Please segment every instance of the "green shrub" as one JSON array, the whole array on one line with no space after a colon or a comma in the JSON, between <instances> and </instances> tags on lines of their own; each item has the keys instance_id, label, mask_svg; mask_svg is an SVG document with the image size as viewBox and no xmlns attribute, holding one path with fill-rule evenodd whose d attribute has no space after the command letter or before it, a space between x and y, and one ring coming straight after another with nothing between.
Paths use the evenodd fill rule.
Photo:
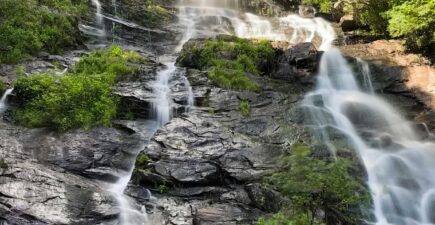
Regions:
<instances>
[{"instance_id":1,"label":"green shrub","mask_svg":"<svg viewBox=\"0 0 435 225\"><path fill-rule=\"evenodd\" d=\"M413 49L424 51L431 54L435 51L435 0L413 0L409 1L406 1L402 4L393 7L384 14L388 20L388 32L394 37L402 37L406 38L407 46Z\"/></svg>"},{"instance_id":2,"label":"green shrub","mask_svg":"<svg viewBox=\"0 0 435 225\"><path fill-rule=\"evenodd\" d=\"M246 75L247 72L256 75L260 75L272 61L275 51L272 47L270 42L265 40L251 40L234 37L224 36L218 36L216 40L207 40L203 46L194 46L188 53L184 52L180 57L179 61L184 61L184 58L190 56L188 66L202 70L209 69L208 76L221 87L236 90L241 90L258 91L259 87L256 83L250 80Z\"/></svg>"},{"instance_id":3,"label":"green shrub","mask_svg":"<svg viewBox=\"0 0 435 225\"><path fill-rule=\"evenodd\" d=\"M138 156L136 160L135 167L135 169L147 170L149 169L149 165L150 159L145 153L141 152Z\"/></svg>"},{"instance_id":4,"label":"green shrub","mask_svg":"<svg viewBox=\"0 0 435 225\"><path fill-rule=\"evenodd\" d=\"M282 212L275 214L270 218L266 219L267 218L262 218L258 221L257 225L323 225L325 224L318 221L318 220L314 218L309 214L300 214L292 215L293 213L289 211L284 211L286 212Z\"/></svg>"},{"instance_id":5,"label":"green shrub","mask_svg":"<svg viewBox=\"0 0 435 225\"><path fill-rule=\"evenodd\" d=\"M241 100L240 103L240 107L239 105L240 112L242 116L249 116L251 112L251 109L250 104L248 100Z\"/></svg>"},{"instance_id":6,"label":"green shrub","mask_svg":"<svg viewBox=\"0 0 435 225\"><path fill-rule=\"evenodd\" d=\"M6 86L4 82L1 80L0 81L0 99L1 97L6 90Z\"/></svg>"},{"instance_id":7,"label":"green shrub","mask_svg":"<svg viewBox=\"0 0 435 225\"><path fill-rule=\"evenodd\" d=\"M112 89L116 82L124 76L130 76L136 72L136 68L128 63L132 62L136 62L141 59L138 54L127 51L123 51L120 47L114 46L105 51L97 51L88 56L83 56L72 71L63 76L59 76L52 74L40 74L27 77L22 77L17 80L15 84L15 89L18 99L20 100L19 105L14 114L16 121L20 124L27 127L51 127L60 131L65 131L69 129L82 127L87 128L97 125L111 126L111 121L116 117L117 109L118 99L112 95Z\"/></svg>"},{"instance_id":8,"label":"green shrub","mask_svg":"<svg viewBox=\"0 0 435 225\"><path fill-rule=\"evenodd\" d=\"M122 6L118 10L118 16L134 22L147 27L157 27L168 24L172 21L173 17L171 13L165 8L159 5L159 2L152 0L130 0L126 1L123 1Z\"/></svg>"},{"instance_id":9,"label":"green shrub","mask_svg":"<svg viewBox=\"0 0 435 225\"><path fill-rule=\"evenodd\" d=\"M328 225L353 224L363 224L364 219L362 215L361 207L369 207L369 195L366 190L361 181L353 177L351 173L352 166L350 161L340 158L335 161L330 162L310 157L310 148L304 145L297 144L293 146L291 155L283 157L280 163L281 172L274 174L270 179L271 184L291 200L291 209L287 219L290 221L303 218L301 215L308 215L307 221L315 221L315 212L322 210L325 214L325 223ZM275 217L271 221L282 219L282 214ZM303 223L288 223L291 224L305 224ZM268 224L283 224L283 223L270 223Z\"/></svg>"},{"instance_id":10,"label":"green shrub","mask_svg":"<svg viewBox=\"0 0 435 225\"><path fill-rule=\"evenodd\" d=\"M80 33L77 29L78 17L86 11L87 1L83 0L44 0L40 1L36 0L0 0L0 35L0 63L17 63L22 59L36 54L43 50L53 53L58 53L68 47L77 46L80 41Z\"/></svg>"},{"instance_id":11,"label":"green shrub","mask_svg":"<svg viewBox=\"0 0 435 225\"><path fill-rule=\"evenodd\" d=\"M334 2L336 1L332 0L303 0L304 5L305 4L314 5L318 5L320 9L321 13L322 12L328 13L331 12L332 7Z\"/></svg>"}]
</instances>

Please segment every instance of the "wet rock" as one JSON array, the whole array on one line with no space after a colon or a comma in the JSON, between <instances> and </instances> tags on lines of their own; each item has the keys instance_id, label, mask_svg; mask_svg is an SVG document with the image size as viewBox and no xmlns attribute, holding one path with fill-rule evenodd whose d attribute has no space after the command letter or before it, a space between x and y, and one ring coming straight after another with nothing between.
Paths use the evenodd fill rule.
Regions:
<instances>
[{"instance_id":1,"label":"wet rock","mask_svg":"<svg viewBox=\"0 0 435 225\"><path fill-rule=\"evenodd\" d=\"M252 201L252 203L255 207L260 209L266 212L275 213L279 211L283 202L285 199L277 192L269 189L260 184L256 183L257 184L250 184L245 187L249 196Z\"/></svg>"},{"instance_id":2,"label":"wet rock","mask_svg":"<svg viewBox=\"0 0 435 225\"><path fill-rule=\"evenodd\" d=\"M346 15L342 17L341 16L339 23L340 26L344 32L352 31L357 29L358 27L358 25L353 15Z\"/></svg>"},{"instance_id":3,"label":"wet rock","mask_svg":"<svg viewBox=\"0 0 435 225\"><path fill-rule=\"evenodd\" d=\"M256 221L258 215L256 215L257 211L254 209L244 209L229 205L214 204L210 206L202 208L198 208L194 213L193 224L198 225L232 225L241 224L245 225L252 224Z\"/></svg>"},{"instance_id":4,"label":"wet rock","mask_svg":"<svg viewBox=\"0 0 435 225\"><path fill-rule=\"evenodd\" d=\"M104 190L97 182L83 177L72 174L55 165L40 162L34 151L29 150L25 135L31 135L28 130L2 126L0 133L2 138L0 141L0 156L7 165L7 169L0 171L0 210L2 214L0 221L3 220L10 224L67 224L86 221L90 223L109 220L115 218L117 213L114 207L116 203L109 193ZM63 152L55 152L60 154Z\"/></svg>"},{"instance_id":5,"label":"wet rock","mask_svg":"<svg viewBox=\"0 0 435 225\"><path fill-rule=\"evenodd\" d=\"M301 5L299 6L299 10L298 12L300 16L308 18L312 18L315 17L316 11L317 11L314 7L305 5Z\"/></svg>"},{"instance_id":6,"label":"wet rock","mask_svg":"<svg viewBox=\"0 0 435 225\"><path fill-rule=\"evenodd\" d=\"M320 55L312 43L303 43L295 45L293 48L286 50L281 54L274 60L276 64L274 70L271 74L271 78L293 81L311 82L312 76L317 69L320 58Z\"/></svg>"}]
</instances>

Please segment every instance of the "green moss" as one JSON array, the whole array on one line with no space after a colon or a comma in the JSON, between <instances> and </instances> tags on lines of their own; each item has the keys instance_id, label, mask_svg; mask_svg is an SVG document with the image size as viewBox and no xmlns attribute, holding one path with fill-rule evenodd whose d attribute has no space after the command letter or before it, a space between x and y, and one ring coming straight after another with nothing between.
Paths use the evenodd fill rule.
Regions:
<instances>
[{"instance_id":1,"label":"green moss","mask_svg":"<svg viewBox=\"0 0 435 225\"><path fill-rule=\"evenodd\" d=\"M239 107L241 115L244 116L249 116L251 112L251 109L250 104L248 100L241 100L240 103Z\"/></svg>"},{"instance_id":2,"label":"green moss","mask_svg":"<svg viewBox=\"0 0 435 225\"><path fill-rule=\"evenodd\" d=\"M5 159L0 159L0 169L8 170L7 169L9 168L8 164L3 160Z\"/></svg>"},{"instance_id":3,"label":"green moss","mask_svg":"<svg viewBox=\"0 0 435 225\"><path fill-rule=\"evenodd\" d=\"M190 62L187 62L188 66L198 69L209 70L208 75L219 86L223 88L235 90L240 90L259 91L259 86L248 78L246 73L257 75L261 75L264 71L268 64L270 64L275 52L269 41L263 40L250 40L227 36L219 36L214 40L207 40L203 46L195 46L188 52L184 52L181 56L179 61L188 61L185 59L189 58Z\"/></svg>"},{"instance_id":4,"label":"green moss","mask_svg":"<svg viewBox=\"0 0 435 225\"><path fill-rule=\"evenodd\" d=\"M1 79L0 81L0 96L2 96L6 90L6 85Z\"/></svg>"},{"instance_id":5,"label":"green moss","mask_svg":"<svg viewBox=\"0 0 435 225\"><path fill-rule=\"evenodd\" d=\"M41 51L47 51L51 53L58 53L66 48L76 46L80 43L80 33L77 28L78 18L86 12L87 4L87 0L22 0L18 1L14 0L1 0L0 9L1 13L0 18L0 63L16 63L25 58L35 55Z\"/></svg>"},{"instance_id":6,"label":"green moss","mask_svg":"<svg viewBox=\"0 0 435 225\"><path fill-rule=\"evenodd\" d=\"M158 1L150 0L129 0L123 2L123 5L117 13L122 17L130 21L134 21L134 22L146 27L160 27L163 25L169 24L173 18L172 14L166 8L162 7Z\"/></svg>"},{"instance_id":7,"label":"green moss","mask_svg":"<svg viewBox=\"0 0 435 225\"><path fill-rule=\"evenodd\" d=\"M141 152L138 156L136 160L135 169L146 170L150 169L149 168L149 166L150 158L145 153Z\"/></svg>"},{"instance_id":8,"label":"green moss","mask_svg":"<svg viewBox=\"0 0 435 225\"><path fill-rule=\"evenodd\" d=\"M286 155L281 159L280 166L281 171L273 175L269 180L274 187L291 200L291 211L283 211L285 216L281 215L271 219L272 222L268 223L268 220L262 220L260 224L264 225L275 224L287 224L285 223L273 223L278 220L285 219L292 221L304 215L308 216L307 221L313 221L315 218L314 212L321 210L325 213L325 220L323 222L328 225L345 224L363 224L364 218L361 208L369 209L370 197L366 189L362 184L362 181L356 178L351 174L352 168L351 162L345 159L340 158L330 162L310 157L311 151L309 147L301 144L297 144L292 147L292 151L291 155ZM289 224L304 224L306 223L294 223Z\"/></svg>"},{"instance_id":9,"label":"green moss","mask_svg":"<svg viewBox=\"0 0 435 225\"><path fill-rule=\"evenodd\" d=\"M125 76L131 76L137 71L137 67L129 64L134 62L138 62L142 60L140 54L122 50L119 46L114 46L109 49L104 51L97 51L88 56L83 56L71 72L63 76L59 76L52 74L39 74L20 78L16 81L15 86L17 97L20 101L18 106L14 114L15 120L20 124L27 127L50 127L56 130L63 131L74 128L88 128L98 125L111 126L111 121L115 118L117 110L118 99L112 95L112 89L115 84Z\"/></svg>"}]
</instances>

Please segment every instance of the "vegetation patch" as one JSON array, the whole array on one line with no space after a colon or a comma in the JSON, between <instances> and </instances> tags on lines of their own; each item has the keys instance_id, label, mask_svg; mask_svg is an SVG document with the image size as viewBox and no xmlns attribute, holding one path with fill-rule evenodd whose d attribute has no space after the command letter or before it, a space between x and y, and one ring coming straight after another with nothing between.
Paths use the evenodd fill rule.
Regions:
<instances>
[{"instance_id":1,"label":"vegetation patch","mask_svg":"<svg viewBox=\"0 0 435 225\"><path fill-rule=\"evenodd\" d=\"M203 44L193 46L191 49L183 51L178 61L183 64L188 64L190 67L203 70L209 70L208 74L209 78L216 82L217 85L223 88L237 90L259 91L259 85L247 78L247 73L255 75L260 75L267 70L267 65L269 65L274 57L275 51L269 41L265 40L251 40L234 37L224 36L218 36L216 39L208 40Z\"/></svg>"},{"instance_id":2,"label":"vegetation patch","mask_svg":"<svg viewBox=\"0 0 435 225\"><path fill-rule=\"evenodd\" d=\"M87 0L1 0L0 9L0 63L17 63L24 58L35 55L41 51L47 51L51 53L59 53L65 48L77 46L80 42L80 33L77 27L79 17L83 16L83 12L87 12Z\"/></svg>"},{"instance_id":3,"label":"vegetation patch","mask_svg":"<svg viewBox=\"0 0 435 225\"><path fill-rule=\"evenodd\" d=\"M1 79L0 82L0 99L1 97L4 93L6 90L6 85Z\"/></svg>"},{"instance_id":4,"label":"vegetation patch","mask_svg":"<svg viewBox=\"0 0 435 225\"><path fill-rule=\"evenodd\" d=\"M117 46L113 46L109 49L104 51L97 51L87 56L83 56L72 71L63 76L59 76L50 73L33 75L19 78L15 84L15 91L19 102L14 114L16 121L20 124L27 127L50 127L59 131L64 131L74 128L88 128L98 125L111 126L111 121L115 118L117 111L118 99L112 93L113 86L120 80L133 75L137 73L138 68L135 63L143 62L146 60L136 52L126 51Z\"/></svg>"},{"instance_id":5,"label":"vegetation patch","mask_svg":"<svg viewBox=\"0 0 435 225\"><path fill-rule=\"evenodd\" d=\"M249 101L245 99L244 99L240 101L240 105L239 106L240 112L242 116L249 116L251 113L251 109Z\"/></svg>"},{"instance_id":6,"label":"vegetation patch","mask_svg":"<svg viewBox=\"0 0 435 225\"><path fill-rule=\"evenodd\" d=\"M405 38L408 49L422 52L428 54L434 61L435 41L435 0L350 0L344 2L344 13L353 15L357 22L361 25L369 26L371 35L381 35L394 38ZM304 4L311 4L319 6L321 12L332 13L333 5L339 0L304 0Z\"/></svg>"},{"instance_id":7,"label":"vegetation patch","mask_svg":"<svg viewBox=\"0 0 435 225\"><path fill-rule=\"evenodd\" d=\"M293 146L291 155L287 155L282 158L280 164L281 171L273 175L269 180L273 187L274 187L291 200L291 204L280 213L275 215L268 219L261 219L258 224L263 225L275 225L288 224L301 225L314 224L318 225L323 224L328 225L351 224L364 224L364 218L361 208L369 208L370 202L370 197L361 181L352 176L351 172L353 168L349 160L339 158L334 161L329 162L319 159L314 158L310 156L311 149L304 145L298 144ZM321 222L316 216L316 212L324 212L325 215Z\"/></svg>"},{"instance_id":8,"label":"vegetation patch","mask_svg":"<svg viewBox=\"0 0 435 225\"><path fill-rule=\"evenodd\" d=\"M129 0L124 2L123 0L120 15L121 13L121 17L125 18L130 21L134 21L139 24L143 26L150 27L157 27L168 24L172 21L173 16L167 9L159 5L159 3L154 0Z\"/></svg>"}]
</instances>

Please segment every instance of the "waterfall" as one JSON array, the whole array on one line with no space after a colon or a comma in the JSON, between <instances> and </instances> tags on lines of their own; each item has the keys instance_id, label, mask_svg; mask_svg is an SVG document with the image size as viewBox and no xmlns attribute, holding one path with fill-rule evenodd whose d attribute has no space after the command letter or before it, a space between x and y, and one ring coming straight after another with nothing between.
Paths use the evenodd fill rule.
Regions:
<instances>
[{"instance_id":1,"label":"waterfall","mask_svg":"<svg viewBox=\"0 0 435 225\"><path fill-rule=\"evenodd\" d=\"M374 94L370 79L370 72L367 64L360 60L365 81L363 85L369 88L363 88L359 86L349 65L337 49L333 48L325 52L321 60L316 90L306 95L303 105L310 115L309 124L323 140L326 145L334 152L338 148L330 136L339 133L343 134L362 159L368 174L368 184L371 191L374 204L374 214L376 218L376 225L426 225L435 224L435 152L435 145L419 139L410 122L406 120L389 104Z\"/></svg>"},{"instance_id":2,"label":"waterfall","mask_svg":"<svg viewBox=\"0 0 435 225\"><path fill-rule=\"evenodd\" d=\"M368 63L365 61L359 58L357 58L357 62L360 69L360 72L363 76L363 86L366 91L373 94L375 93L373 85L371 79L371 71Z\"/></svg>"},{"instance_id":3,"label":"waterfall","mask_svg":"<svg viewBox=\"0 0 435 225\"><path fill-rule=\"evenodd\" d=\"M80 31L87 35L94 36L98 37L99 39L103 39L106 35L104 23L104 17L102 13L102 8L101 3L97 0L91 0L92 3L95 7L95 21L93 25L91 25L79 24L79 27Z\"/></svg>"},{"instance_id":4,"label":"waterfall","mask_svg":"<svg viewBox=\"0 0 435 225\"><path fill-rule=\"evenodd\" d=\"M9 88L11 89L7 89L3 95L0 100L0 115L4 113L7 109L7 99L9 95L13 92L13 88Z\"/></svg>"},{"instance_id":5,"label":"waterfall","mask_svg":"<svg viewBox=\"0 0 435 225\"><path fill-rule=\"evenodd\" d=\"M372 194L377 225L426 225L435 224L435 165L435 144L420 140L411 123L405 119L389 104L374 94L373 86L370 79L370 69L366 62L359 60L359 66L363 76L363 83L359 85L350 66L339 50L331 46L336 36L331 24L320 18L303 18L297 15L289 15L285 17L268 19L251 14L238 11L234 4L215 0L207 1L179 0L179 8L180 20L184 22L186 31L181 39L185 41L193 37L212 36L219 34L234 34L240 37L251 38L263 38L286 41L294 43L315 41L316 37L322 40L317 45L319 49L326 51L321 60L316 89L305 96L303 103L308 115L307 125L313 129L334 154L339 147L333 142L339 132L343 134L359 155L368 173L368 184Z\"/></svg>"},{"instance_id":6,"label":"waterfall","mask_svg":"<svg viewBox=\"0 0 435 225\"><path fill-rule=\"evenodd\" d=\"M175 61L171 61L173 62L168 62L164 63L165 68L158 72L157 76L157 80L153 84L153 89L156 97L153 103L154 116L157 120L157 121L161 127L170 120L172 116L173 104L172 100L170 84L170 80L172 76L176 70Z\"/></svg>"}]
</instances>

